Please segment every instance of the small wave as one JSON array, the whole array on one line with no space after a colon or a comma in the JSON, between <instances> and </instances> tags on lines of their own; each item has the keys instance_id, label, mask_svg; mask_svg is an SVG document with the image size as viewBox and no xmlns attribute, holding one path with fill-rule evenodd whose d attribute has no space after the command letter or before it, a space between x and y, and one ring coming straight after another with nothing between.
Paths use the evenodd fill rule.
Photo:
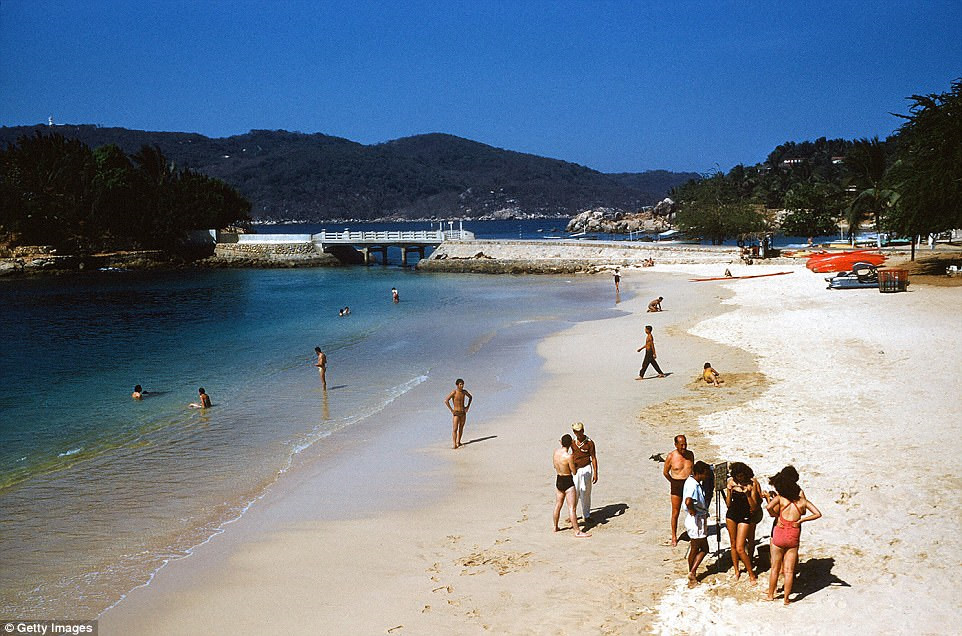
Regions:
<instances>
[{"instance_id":1,"label":"small wave","mask_svg":"<svg viewBox=\"0 0 962 636\"><path fill-rule=\"evenodd\" d=\"M80 453L83 449L83 447L77 447L79 448L72 449L58 454L58 457L65 457L73 455Z\"/></svg>"},{"instance_id":2,"label":"small wave","mask_svg":"<svg viewBox=\"0 0 962 636\"><path fill-rule=\"evenodd\" d=\"M240 520L253 505L267 495L279 478L291 468L295 456L332 433L332 429L322 429L317 426L305 440L294 444L285 466L278 470L249 501L233 508L227 518L218 523L210 530L207 538L182 551L175 551L167 555L163 555L160 563L149 572L146 581L133 587L100 612L97 617L101 618L104 614L124 601L133 590L151 585L158 572L172 561L192 556L196 549L208 543L215 537L225 532L228 525ZM429 376L425 373L417 376L401 384L387 389L388 399L364 413L357 414L338 427L340 429L360 421L381 411L398 398L427 380Z\"/></svg>"}]
</instances>

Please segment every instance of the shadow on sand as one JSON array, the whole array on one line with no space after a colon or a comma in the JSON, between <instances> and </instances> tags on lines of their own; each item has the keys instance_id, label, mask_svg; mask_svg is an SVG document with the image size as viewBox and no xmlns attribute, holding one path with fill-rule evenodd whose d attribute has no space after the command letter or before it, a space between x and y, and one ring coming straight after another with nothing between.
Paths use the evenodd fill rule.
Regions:
<instances>
[{"instance_id":1,"label":"shadow on sand","mask_svg":"<svg viewBox=\"0 0 962 636\"><path fill-rule=\"evenodd\" d=\"M489 436L477 438L462 442L460 446L465 446L471 444L493 439L499 437L496 435L489 435Z\"/></svg>"},{"instance_id":2,"label":"shadow on sand","mask_svg":"<svg viewBox=\"0 0 962 636\"><path fill-rule=\"evenodd\" d=\"M801 561L796 565L796 575L793 587L793 594L792 603L829 587L850 587L852 586L831 572L836 562L834 558L814 558ZM756 572L760 578L769 576L771 567L770 548L768 544L759 544L753 559L753 563ZM727 548L714 565L713 569L718 573L732 569L731 552ZM779 584L779 593L784 588Z\"/></svg>"},{"instance_id":3,"label":"shadow on sand","mask_svg":"<svg viewBox=\"0 0 962 636\"><path fill-rule=\"evenodd\" d=\"M591 511L590 520L584 526L585 530L601 525L607 524L609 520L615 517L623 515L629 507L626 503L619 503L615 504L610 504L603 507Z\"/></svg>"}]
</instances>

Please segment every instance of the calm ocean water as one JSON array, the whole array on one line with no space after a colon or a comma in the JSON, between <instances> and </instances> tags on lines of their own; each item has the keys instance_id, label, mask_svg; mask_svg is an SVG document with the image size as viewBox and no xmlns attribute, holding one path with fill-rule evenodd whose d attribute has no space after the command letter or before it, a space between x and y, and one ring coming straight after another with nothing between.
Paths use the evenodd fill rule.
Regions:
<instances>
[{"instance_id":1,"label":"calm ocean water","mask_svg":"<svg viewBox=\"0 0 962 636\"><path fill-rule=\"evenodd\" d=\"M146 581L166 559L185 554L243 511L275 482L302 449L318 447L330 433L389 414L395 399L429 387L445 387L459 374L493 394L487 403L516 400L519 360L534 367L533 345L539 337L572 321L608 315L614 310L609 280L424 274L399 268L378 266L333 269L94 272L73 276L0 282L0 557L0 609L4 616L94 617L127 590ZM321 345L331 360L327 391L322 391L312 364L314 345ZM185 408L203 385L215 404L207 413ZM129 397L134 383L152 393L139 403ZM420 433L447 445L447 430ZM390 288L400 290L401 304L390 302ZM340 319L336 311L349 304L352 316ZM439 410L442 395L430 393Z\"/></svg>"}]
</instances>

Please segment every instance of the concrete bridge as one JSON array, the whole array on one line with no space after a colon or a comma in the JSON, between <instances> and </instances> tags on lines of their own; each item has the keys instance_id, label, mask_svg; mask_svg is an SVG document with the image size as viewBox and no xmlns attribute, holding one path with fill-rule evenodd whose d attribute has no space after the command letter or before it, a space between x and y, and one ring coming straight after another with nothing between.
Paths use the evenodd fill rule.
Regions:
<instances>
[{"instance_id":1,"label":"concrete bridge","mask_svg":"<svg viewBox=\"0 0 962 636\"><path fill-rule=\"evenodd\" d=\"M365 264L372 262L375 254L380 254L382 264L387 263L387 251L389 247L400 247L402 264L407 265L407 252L412 251L418 254L419 259L424 257L426 247L436 247L445 241L456 241L471 240L475 238L473 233L462 229L455 230L387 231L353 231L346 229L341 232L330 232L323 230L319 233L311 235L311 241L323 250L329 245L350 245L363 254Z\"/></svg>"},{"instance_id":2,"label":"concrete bridge","mask_svg":"<svg viewBox=\"0 0 962 636\"><path fill-rule=\"evenodd\" d=\"M376 255L380 254L380 262L386 265L388 247L400 248L402 264L407 265L408 252L415 252L419 258L424 258L426 247L437 247L446 241L457 241L474 240L474 234L461 228L454 229L449 221L449 230L441 228L431 230L409 231L353 231L348 228L339 232L323 231L313 234L238 234L213 231L204 234L215 239L215 253L250 256L261 254L284 259L310 259L313 253L314 258L336 250L336 246L349 246L361 253L365 264L376 262Z\"/></svg>"}]
</instances>

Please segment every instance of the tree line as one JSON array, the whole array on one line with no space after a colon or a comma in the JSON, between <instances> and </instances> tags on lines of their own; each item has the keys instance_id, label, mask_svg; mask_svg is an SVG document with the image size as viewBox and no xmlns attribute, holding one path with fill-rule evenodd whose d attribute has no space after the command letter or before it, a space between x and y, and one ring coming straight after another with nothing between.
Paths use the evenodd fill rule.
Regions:
<instances>
[{"instance_id":1,"label":"tree line","mask_svg":"<svg viewBox=\"0 0 962 636\"><path fill-rule=\"evenodd\" d=\"M0 151L0 235L8 245L49 245L75 253L109 249L150 248L168 250L175 249L191 230L227 227L248 221L251 204L231 187L218 180L188 169L179 169L163 155L159 147L146 145L129 157L117 145L109 144L92 149L81 141L58 134L37 134L24 136Z\"/></svg>"},{"instance_id":2,"label":"tree line","mask_svg":"<svg viewBox=\"0 0 962 636\"><path fill-rule=\"evenodd\" d=\"M756 233L779 231L792 236L817 236L835 233L842 221L853 235L864 220L872 219L878 232L914 238L962 227L962 78L945 93L911 96L908 115L895 115L905 120L895 134L887 139L829 140L822 138L814 142L788 143L778 146L763 163L748 167L738 164L727 173L717 172L675 188L672 193L678 207L676 222L680 228L720 243L727 238Z\"/></svg>"}]
</instances>

